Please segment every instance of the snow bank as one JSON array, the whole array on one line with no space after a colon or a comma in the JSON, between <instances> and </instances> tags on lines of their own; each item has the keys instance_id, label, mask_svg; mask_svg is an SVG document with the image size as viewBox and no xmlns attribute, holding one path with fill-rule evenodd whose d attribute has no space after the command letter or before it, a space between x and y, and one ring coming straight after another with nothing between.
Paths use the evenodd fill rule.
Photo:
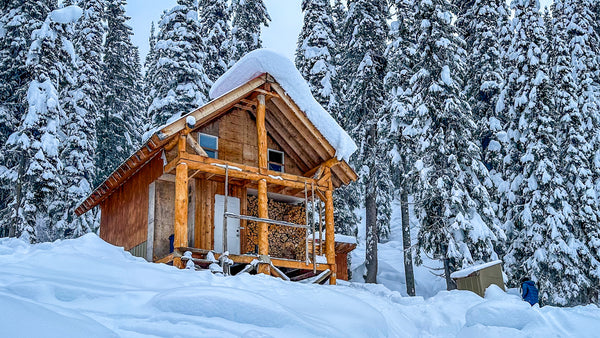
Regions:
<instances>
[{"instance_id":1,"label":"snow bank","mask_svg":"<svg viewBox=\"0 0 600 338\"><path fill-rule=\"evenodd\" d=\"M482 264L476 265L457 271L456 271L451 274L451 278L455 279L467 277L473 273L484 269L498 264L502 264L502 260L496 260L494 261Z\"/></svg>"},{"instance_id":2,"label":"snow bank","mask_svg":"<svg viewBox=\"0 0 600 338\"><path fill-rule=\"evenodd\" d=\"M312 96L309 86L291 61L277 52L266 49L259 49L248 53L214 83L209 93L211 100L219 97L264 73L272 75L302 111L304 111L309 119L335 149L337 158L348 161L351 155L357 150L357 146L350 137Z\"/></svg>"},{"instance_id":3,"label":"snow bank","mask_svg":"<svg viewBox=\"0 0 600 338\"><path fill-rule=\"evenodd\" d=\"M0 337L288 337L481 337L560 336L595 337L600 329L600 309L594 305L570 308L532 307L520 300L518 296L505 293L495 286L488 288L484 299L469 291L442 291L427 299L420 297L407 297L382 285L341 282L338 286L309 285L284 281L272 277L243 275L231 277L219 277L210 273L176 269L166 265L149 263L103 241L93 234L78 239L31 245L17 239L0 238Z\"/></svg>"},{"instance_id":4,"label":"snow bank","mask_svg":"<svg viewBox=\"0 0 600 338\"><path fill-rule=\"evenodd\" d=\"M77 21L83 15L83 11L80 7L75 5L71 5L63 8L52 11L49 15L50 19L51 20L56 23L65 24L73 23Z\"/></svg>"}]
</instances>

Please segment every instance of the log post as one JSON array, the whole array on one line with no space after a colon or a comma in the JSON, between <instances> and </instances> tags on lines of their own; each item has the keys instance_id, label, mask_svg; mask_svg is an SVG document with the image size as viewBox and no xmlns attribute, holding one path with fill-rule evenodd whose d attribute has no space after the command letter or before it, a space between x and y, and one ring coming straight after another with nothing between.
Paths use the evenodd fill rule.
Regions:
<instances>
[{"instance_id":1,"label":"log post","mask_svg":"<svg viewBox=\"0 0 600 338\"><path fill-rule=\"evenodd\" d=\"M175 190L175 213L174 228L174 248L188 246L188 231L187 227L188 215L188 167L186 163L179 163L176 167ZM186 152L186 137L181 135L178 146L178 152L181 154ZM184 268L180 258L174 258L174 265L180 268Z\"/></svg>"},{"instance_id":2,"label":"log post","mask_svg":"<svg viewBox=\"0 0 600 338\"><path fill-rule=\"evenodd\" d=\"M256 118L258 142L258 161L259 171L262 173L266 172L268 160L267 159L267 140L266 123L265 118L266 112L265 95L258 95L257 98L258 103L256 111ZM265 179L258 180L258 216L261 218L268 218L268 208L267 183ZM258 237L259 255L264 255L268 256L269 252L268 235L268 224L263 222L258 223L259 232ZM270 274L270 265L266 264L259 264L258 271L260 273Z\"/></svg>"},{"instance_id":3,"label":"log post","mask_svg":"<svg viewBox=\"0 0 600 338\"><path fill-rule=\"evenodd\" d=\"M331 179L329 177L329 189L325 193L326 200L325 203L325 212L326 234L326 249L325 247L327 262L330 267L331 273L330 280L330 284L335 285L336 283L336 272L335 249L335 240L334 217L333 190ZM330 174L330 168L325 167L325 175Z\"/></svg>"}]
</instances>

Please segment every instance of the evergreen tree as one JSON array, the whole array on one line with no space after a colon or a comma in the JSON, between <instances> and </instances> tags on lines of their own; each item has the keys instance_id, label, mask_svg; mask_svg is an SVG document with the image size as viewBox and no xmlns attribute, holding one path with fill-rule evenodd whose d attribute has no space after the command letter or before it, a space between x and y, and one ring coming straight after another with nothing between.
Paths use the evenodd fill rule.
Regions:
<instances>
[{"instance_id":1,"label":"evergreen tree","mask_svg":"<svg viewBox=\"0 0 600 338\"><path fill-rule=\"evenodd\" d=\"M386 21L389 15L386 1L373 1L358 0L349 2L348 15L343 27L344 44L340 47L344 49L342 60L342 76L352 75L344 89L346 98L344 111L340 115L342 125L359 144L359 154L353 160L354 168L361 168L361 184L364 188L367 235L366 242L367 248L365 264L367 268L365 280L370 283L376 283L377 265L377 243L379 239L386 239L389 234L391 191L392 186L389 172L388 143L383 133L386 115L384 109L385 90L383 82L385 74L386 62L384 55L386 41L389 29Z\"/></svg>"},{"instance_id":2,"label":"evergreen tree","mask_svg":"<svg viewBox=\"0 0 600 338\"><path fill-rule=\"evenodd\" d=\"M577 251L580 246L569 225L570 206L565 203L567 195L563 174L559 167L560 159L555 124L560 118L553 109L552 89L549 77L548 56L544 52L547 41L543 19L539 11L539 1L516 0L510 4L516 16L513 21L514 33L509 51L511 66L508 73L507 96L512 99L507 108L510 121L507 132L511 145L506 161L507 165L505 175L510 184L507 201L509 241L510 245L505 260L506 271L513 284L526 274L538 282L542 301L557 304L564 304L566 300L573 297L573 284L584 286L588 283L579 267L579 256Z\"/></svg>"},{"instance_id":3,"label":"evergreen tree","mask_svg":"<svg viewBox=\"0 0 600 338\"><path fill-rule=\"evenodd\" d=\"M28 110L22 118L17 129L8 139L8 145L15 158L20 158L14 184L16 189L10 203L14 212L10 215L16 224L17 233L20 237L32 242L54 240L59 234L57 232L65 202L58 198L62 182L60 176L62 165L60 158L61 124L65 117L61 104L62 100L59 94L59 89L67 85L72 76L73 65L71 55L73 48L69 38L72 32L71 22L65 18L76 16L65 15L57 10L50 13L41 27L32 33L32 43L27 56L27 66L33 77L29 85L27 96ZM44 11L50 11L47 6Z\"/></svg>"},{"instance_id":4,"label":"evergreen tree","mask_svg":"<svg viewBox=\"0 0 600 338\"><path fill-rule=\"evenodd\" d=\"M200 0L199 5L200 35L204 38L204 44L206 47L206 55L204 58L204 69L211 83L217 80L227 70L227 66L229 62L229 57L228 53L231 35L229 26L230 16L228 9L226 0ZM208 98L208 91L206 95Z\"/></svg>"},{"instance_id":5,"label":"evergreen tree","mask_svg":"<svg viewBox=\"0 0 600 338\"><path fill-rule=\"evenodd\" d=\"M587 269L586 276L592 280L588 288L581 282L578 290L573 290L571 303L582 303L597 300L600 293L600 228L597 221L599 217L598 198L599 190L593 188L593 180L600 178L598 161L592 160L599 151L598 136L600 117L598 113L598 84L596 75L600 70L597 53L600 42L594 27L597 23L593 11L594 2L590 1L563 0L555 2L555 28L553 35L564 39L566 31L566 45L560 43L562 53L558 54L570 62L556 62L557 67L564 65L562 73L570 72L572 77L558 75L564 82L568 79L573 81L560 93L554 95L559 98L561 94L571 99L565 102L566 112L560 115L564 132L567 136L566 140L561 140L560 144L566 149L560 152L567 155L562 157L562 167L566 169L567 190L570 198L575 226L574 235L587 246L578 250L582 258L581 266ZM560 42L552 42L555 49Z\"/></svg>"},{"instance_id":6,"label":"evergreen tree","mask_svg":"<svg viewBox=\"0 0 600 338\"><path fill-rule=\"evenodd\" d=\"M337 99L335 82L337 74L335 62L335 52L337 48L337 41L330 2L325 0L305 0L301 3L304 14L304 24L298 39L298 45L296 53L296 65L300 72L307 81L316 100L331 113L334 118L338 116L340 107ZM342 187L334 192L335 221L336 233L356 236L357 232L358 220L354 210L359 207L359 198L351 187Z\"/></svg>"},{"instance_id":7,"label":"evergreen tree","mask_svg":"<svg viewBox=\"0 0 600 338\"><path fill-rule=\"evenodd\" d=\"M500 93L504 83L503 75L503 52L508 47L510 35L506 34L509 23L509 15L510 11L504 0L475 0L471 7L467 8L462 19L466 31L471 32L466 39L467 63L467 71L465 87L465 94L471 107L474 120L477 124L477 129L474 135L481 144L482 153L481 157L488 168L494 173L500 171L503 157L501 143L497 135L503 131L504 119L496 113L496 107Z\"/></svg>"},{"instance_id":8,"label":"evergreen tree","mask_svg":"<svg viewBox=\"0 0 600 338\"><path fill-rule=\"evenodd\" d=\"M387 46L386 55L389 63L385 83L388 98L386 104L386 108L389 112L391 120L389 127L390 141L393 147L390 153L391 165L390 169L395 189L399 192L402 217L402 231L406 285L408 294L415 296L415 282L413 269L412 248L410 226L408 210L408 198L414 189L415 172L413 164L415 160L415 151L418 147L409 135L414 112L411 102L411 90L409 80L413 74L416 59L413 5L413 0L396 0L394 4L397 21L393 22L391 32L392 42Z\"/></svg>"},{"instance_id":9,"label":"evergreen tree","mask_svg":"<svg viewBox=\"0 0 600 338\"><path fill-rule=\"evenodd\" d=\"M142 129L144 124L142 111L143 99L141 80L141 67L137 48L131 43L132 29L125 22L130 18L125 15L125 0L109 0L106 14L108 27L104 44L105 53L104 57L105 69L103 81L104 95L105 99L102 108L102 113L97 122L97 136L98 146L96 150L95 166L97 171L95 185L100 183L124 160L129 156L140 141Z\"/></svg>"},{"instance_id":10,"label":"evergreen tree","mask_svg":"<svg viewBox=\"0 0 600 338\"><path fill-rule=\"evenodd\" d=\"M99 109L103 103L103 94L102 85L104 64L102 58L104 50L103 43L103 38L105 31L103 22L104 16L105 4L104 0L82 0L79 4L83 9L83 17L77 22L74 38L75 51L77 55L76 64L76 75L73 79L74 83L68 87L64 106L66 117L63 130L66 135L61 152L61 159L64 166L62 175L63 181L61 199L67 203L61 223L58 227L63 229L61 237L75 237L91 231L95 231L97 227L95 223L95 211L89 212L77 218L74 212L80 201L91 193L96 170L94 166L95 150L97 146L96 135L96 122L100 116Z\"/></svg>"},{"instance_id":11,"label":"evergreen tree","mask_svg":"<svg viewBox=\"0 0 600 338\"><path fill-rule=\"evenodd\" d=\"M178 0L177 5L165 13L159 25L160 30L155 48L159 61L154 68L148 70L153 83L151 91L153 101L147 111L153 127L161 126L171 119L177 118L204 104L208 101L206 96L211 82L204 71L205 48L203 42L197 12L197 0Z\"/></svg>"},{"instance_id":12,"label":"evergreen tree","mask_svg":"<svg viewBox=\"0 0 600 338\"><path fill-rule=\"evenodd\" d=\"M41 1L27 0L23 1L12 0L2 2L0 14L0 77L3 81L0 81L0 212L1 218L0 235L5 234L13 237L16 233L14 220L12 216L16 211L8 208L8 204L16 192L15 180L18 174L18 166L20 158L15 153L10 151L12 146L7 144L8 137L17 130L20 120L27 110L27 93L29 85L33 78L31 70L26 64L27 54L32 41L32 32L41 27L48 14L55 6L54 2L50 0Z\"/></svg>"},{"instance_id":13,"label":"evergreen tree","mask_svg":"<svg viewBox=\"0 0 600 338\"><path fill-rule=\"evenodd\" d=\"M334 25L331 6L328 0L303 0L302 5L302 9L304 13L304 23L298 39L296 54L296 66L300 72L307 81L316 100L324 107L330 111L337 106L336 99L333 90L332 82L336 75L336 71L333 58L336 45L336 38L334 34Z\"/></svg>"},{"instance_id":14,"label":"evergreen tree","mask_svg":"<svg viewBox=\"0 0 600 338\"><path fill-rule=\"evenodd\" d=\"M415 3L415 15L417 63L410 81L412 97L411 103L415 111L415 115L407 131L419 146L415 164L418 175L415 188L415 211L422 224L418 237L418 247L436 258L444 260L446 279L449 289L453 284L448 274L457 266L463 266L496 257L493 248L499 229L491 228L494 212L490 204L487 189L483 184L489 175L481 160L479 143L473 141L473 133L476 127L468 104L461 94L462 80L460 76L464 74L465 60L464 42L452 21L451 5L445 0L422 0Z\"/></svg>"},{"instance_id":15,"label":"evergreen tree","mask_svg":"<svg viewBox=\"0 0 600 338\"><path fill-rule=\"evenodd\" d=\"M256 49L262 48L262 41L260 37L261 31L261 25L268 26L271 19L264 4L263 0L232 0L231 8L232 18L232 35L231 48L230 65L236 62L249 52Z\"/></svg>"}]
</instances>

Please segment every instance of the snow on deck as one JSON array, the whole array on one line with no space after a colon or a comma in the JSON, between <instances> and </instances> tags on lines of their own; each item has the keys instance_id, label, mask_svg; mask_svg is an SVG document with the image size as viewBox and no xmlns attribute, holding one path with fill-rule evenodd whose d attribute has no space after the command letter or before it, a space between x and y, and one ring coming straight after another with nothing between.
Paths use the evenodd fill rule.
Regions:
<instances>
[{"instance_id":1,"label":"snow on deck","mask_svg":"<svg viewBox=\"0 0 600 338\"><path fill-rule=\"evenodd\" d=\"M451 278L455 279L458 278L462 278L467 277L473 273L484 269L498 264L502 264L502 260L496 260L486 263L472 266L465 269L454 272L451 274Z\"/></svg>"},{"instance_id":2,"label":"snow on deck","mask_svg":"<svg viewBox=\"0 0 600 338\"><path fill-rule=\"evenodd\" d=\"M352 236L345 235L339 234L335 234L335 242L339 243L356 244L357 244L357 242L356 237ZM315 234L315 240L319 242L320 239L318 231ZM323 231L321 237L322 237L324 241L326 237L326 231ZM307 236L308 239L312 239L312 233L309 233Z\"/></svg>"},{"instance_id":3,"label":"snow on deck","mask_svg":"<svg viewBox=\"0 0 600 338\"><path fill-rule=\"evenodd\" d=\"M348 161L351 155L357 150L357 146L347 133L343 130L331 116L314 98L307 83L291 61L284 56L274 51L266 49L259 49L248 53L214 83L209 93L210 98L214 99L223 95L264 73L272 75L291 98L306 115L313 124L336 150L336 158Z\"/></svg>"}]
</instances>

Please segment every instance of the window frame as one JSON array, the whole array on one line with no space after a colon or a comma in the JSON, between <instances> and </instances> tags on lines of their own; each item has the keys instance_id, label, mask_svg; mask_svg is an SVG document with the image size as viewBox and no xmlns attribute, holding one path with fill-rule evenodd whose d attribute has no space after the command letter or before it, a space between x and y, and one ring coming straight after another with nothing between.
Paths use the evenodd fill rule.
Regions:
<instances>
[{"instance_id":1,"label":"window frame","mask_svg":"<svg viewBox=\"0 0 600 338\"><path fill-rule=\"evenodd\" d=\"M198 142L201 147L207 154L208 156L208 152L211 152L215 154L215 159L219 159L219 137L214 135L198 132ZM210 148L202 145L202 136L204 136L215 139L216 149Z\"/></svg>"},{"instance_id":2,"label":"window frame","mask_svg":"<svg viewBox=\"0 0 600 338\"><path fill-rule=\"evenodd\" d=\"M268 148L267 155L268 165L268 169L274 171L284 173L285 171L285 153L282 151L274 149ZM270 154L272 151L281 155L281 163L273 161L271 161ZM280 166L281 167L281 171L274 170L270 168L271 164Z\"/></svg>"}]
</instances>

